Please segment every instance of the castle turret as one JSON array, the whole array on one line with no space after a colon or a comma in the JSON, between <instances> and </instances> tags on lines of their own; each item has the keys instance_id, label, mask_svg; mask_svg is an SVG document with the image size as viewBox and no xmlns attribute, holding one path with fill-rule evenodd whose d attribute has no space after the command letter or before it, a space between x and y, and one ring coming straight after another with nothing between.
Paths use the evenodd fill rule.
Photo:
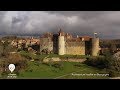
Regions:
<instances>
[{"instance_id":1,"label":"castle turret","mask_svg":"<svg viewBox=\"0 0 120 90\"><path fill-rule=\"evenodd\" d=\"M60 31L62 30L60 28L58 39L58 54L60 55L64 55L65 53L65 45L64 32Z\"/></svg>"},{"instance_id":2,"label":"castle turret","mask_svg":"<svg viewBox=\"0 0 120 90\"><path fill-rule=\"evenodd\" d=\"M98 56L99 54L99 49L100 51L99 44L99 38L97 37L97 33L94 33L94 38L92 40L92 56Z\"/></svg>"}]
</instances>

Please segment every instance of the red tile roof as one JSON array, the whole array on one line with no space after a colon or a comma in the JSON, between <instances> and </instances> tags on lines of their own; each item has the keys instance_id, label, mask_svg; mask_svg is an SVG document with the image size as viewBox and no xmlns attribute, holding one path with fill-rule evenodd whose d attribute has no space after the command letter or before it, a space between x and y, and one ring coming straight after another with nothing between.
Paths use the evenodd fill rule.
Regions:
<instances>
[{"instance_id":1,"label":"red tile roof","mask_svg":"<svg viewBox=\"0 0 120 90\"><path fill-rule=\"evenodd\" d=\"M83 36L79 38L84 38L84 41L91 41L89 40L93 37L87 36Z\"/></svg>"}]
</instances>

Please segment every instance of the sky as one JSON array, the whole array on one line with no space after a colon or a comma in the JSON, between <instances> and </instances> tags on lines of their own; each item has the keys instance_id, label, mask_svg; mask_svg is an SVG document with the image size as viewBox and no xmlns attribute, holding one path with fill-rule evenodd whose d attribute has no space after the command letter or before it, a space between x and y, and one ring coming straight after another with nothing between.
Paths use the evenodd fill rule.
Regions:
<instances>
[{"instance_id":1,"label":"sky","mask_svg":"<svg viewBox=\"0 0 120 90\"><path fill-rule=\"evenodd\" d=\"M46 32L58 33L60 27L64 32L70 33L76 36L76 35L83 36L93 36L93 32L97 32L99 37L101 38L108 39L120 39L120 11L0 11L0 35L40 35Z\"/></svg>"}]
</instances>

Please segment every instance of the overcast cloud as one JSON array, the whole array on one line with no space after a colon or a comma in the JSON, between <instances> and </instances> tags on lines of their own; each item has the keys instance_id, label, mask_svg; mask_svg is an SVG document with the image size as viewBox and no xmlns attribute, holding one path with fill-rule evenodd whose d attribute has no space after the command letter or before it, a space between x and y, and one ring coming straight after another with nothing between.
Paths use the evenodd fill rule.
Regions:
<instances>
[{"instance_id":1,"label":"overcast cloud","mask_svg":"<svg viewBox=\"0 0 120 90\"><path fill-rule=\"evenodd\" d=\"M0 11L0 34L4 35L7 34L27 35L37 35L42 34L46 32L52 32L56 33L60 30L57 29L61 28L66 32L71 33L74 35L79 35L83 36L84 35L88 35L92 36L94 32L97 32L99 34L100 38L119 38L120 40L120 11Z\"/></svg>"}]
</instances>

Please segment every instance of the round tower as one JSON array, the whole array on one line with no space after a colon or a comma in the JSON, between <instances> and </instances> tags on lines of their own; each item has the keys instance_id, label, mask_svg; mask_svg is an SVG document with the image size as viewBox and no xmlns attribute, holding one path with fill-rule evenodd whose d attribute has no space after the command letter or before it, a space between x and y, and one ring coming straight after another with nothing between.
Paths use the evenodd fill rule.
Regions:
<instances>
[{"instance_id":1,"label":"round tower","mask_svg":"<svg viewBox=\"0 0 120 90\"><path fill-rule=\"evenodd\" d=\"M58 39L58 54L60 55L64 55L65 53L65 45L64 32L60 31L62 30L60 28Z\"/></svg>"},{"instance_id":2,"label":"round tower","mask_svg":"<svg viewBox=\"0 0 120 90\"><path fill-rule=\"evenodd\" d=\"M100 51L99 44L99 39L96 35L98 34L96 33L94 33L94 38L92 40L92 56L98 56L99 54L99 49Z\"/></svg>"}]
</instances>

